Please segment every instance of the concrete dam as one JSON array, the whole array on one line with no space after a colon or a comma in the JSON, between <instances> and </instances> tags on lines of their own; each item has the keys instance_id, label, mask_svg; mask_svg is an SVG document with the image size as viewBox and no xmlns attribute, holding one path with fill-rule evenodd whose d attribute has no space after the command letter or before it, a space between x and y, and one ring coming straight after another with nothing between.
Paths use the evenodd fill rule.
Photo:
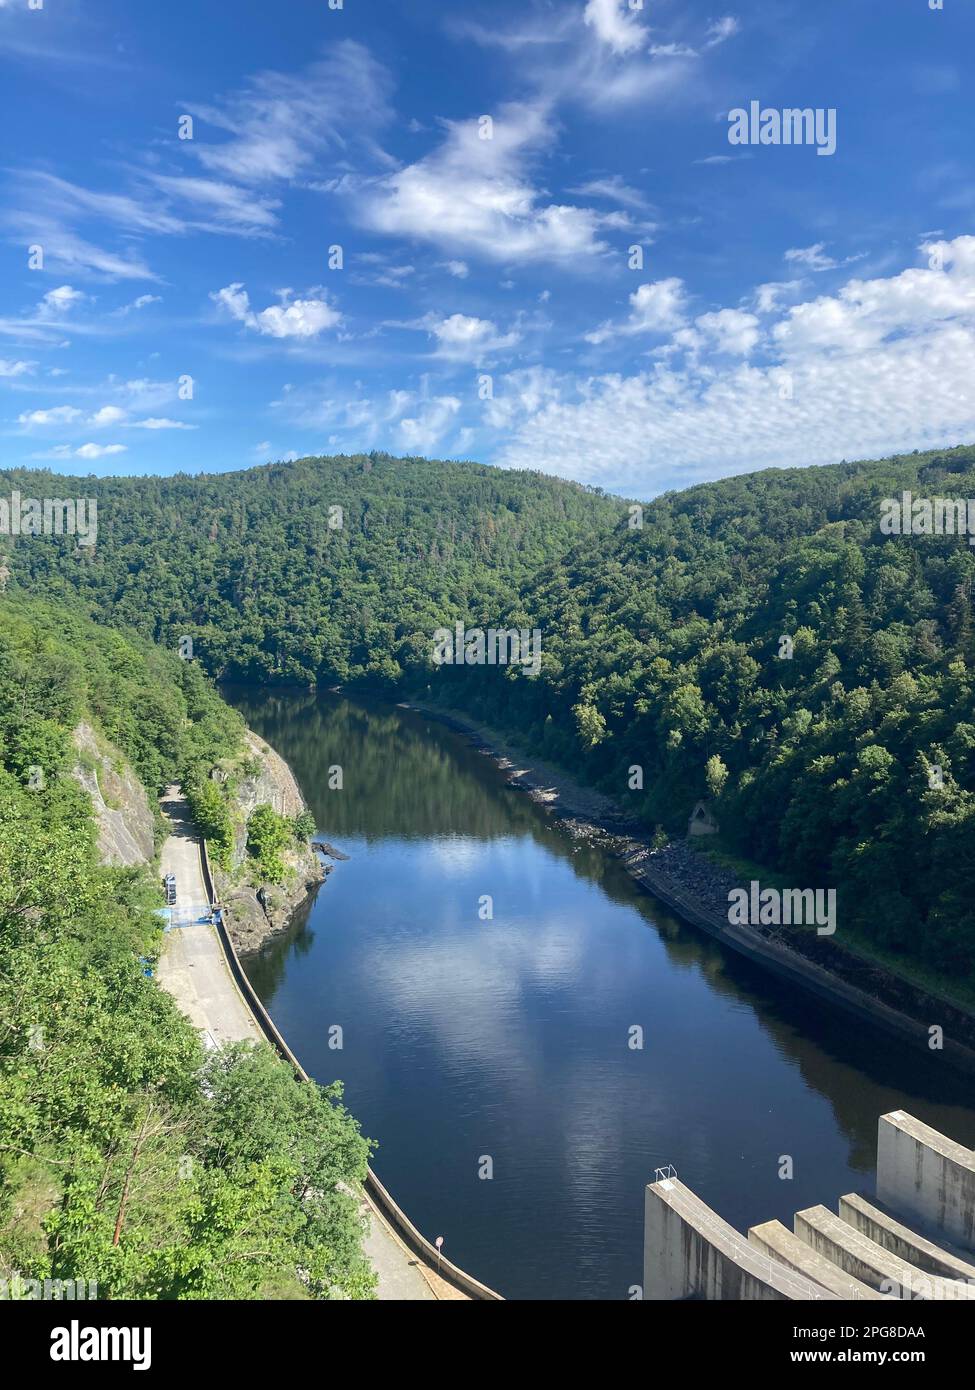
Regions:
<instances>
[{"instance_id":1,"label":"concrete dam","mask_svg":"<svg viewBox=\"0 0 975 1390\"><path fill-rule=\"evenodd\" d=\"M796 1213L792 1232L778 1220L756 1225L743 1235L711 1209L669 1169L646 1187L643 1297L650 1300L771 1301L910 1299L929 1300L975 1300L975 1153L904 1112L896 1110L879 1118L876 1197L852 1193L839 1197L836 1213L821 1204Z\"/></svg>"}]
</instances>

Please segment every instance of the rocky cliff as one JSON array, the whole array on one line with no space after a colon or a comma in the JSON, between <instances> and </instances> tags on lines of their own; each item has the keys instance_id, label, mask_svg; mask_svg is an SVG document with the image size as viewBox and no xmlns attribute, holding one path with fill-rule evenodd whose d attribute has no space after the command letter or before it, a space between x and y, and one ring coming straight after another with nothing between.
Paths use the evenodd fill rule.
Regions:
<instances>
[{"instance_id":1,"label":"rocky cliff","mask_svg":"<svg viewBox=\"0 0 975 1390\"><path fill-rule=\"evenodd\" d=\"M101 859L106 864L132 866L149 864L154 858L154 818L146 789L117 749L108 744L87 722L80 722L73 732L73 742L79 756L72 773L91 799L98 830L98 846Z\"/></svg>"},{"instance_id":2,"label":"rocky cliff","mask_svg":"<svg viewBox=\"0 0 975 1390\"><path fill-rule=\"evenodd\" d=\"M286 876L281 884L254 884L248 880L246 847L248 818L257 806L267 804L280 814L293 818L307 808L291 768L273 749L250 730L245 730L246 756L243 773L235 778L232 799L235 816L235 840L232 866L229 872L214 866L215 885L221 901L229 910L229 930L237 950L243 954L259 949L266 940L286 928L294 911L323 880L324 872L315 851L308 845L295 844L285 852Z\"/></svg>"}]
</instances>

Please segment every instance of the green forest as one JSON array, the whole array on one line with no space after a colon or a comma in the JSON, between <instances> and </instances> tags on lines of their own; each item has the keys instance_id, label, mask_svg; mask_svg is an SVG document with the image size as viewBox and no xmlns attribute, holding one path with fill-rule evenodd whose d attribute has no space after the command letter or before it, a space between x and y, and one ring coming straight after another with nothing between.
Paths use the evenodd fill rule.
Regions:
<instances>
[{"instance_id":1,"label":"green forest","mask_svg":"<svg viewBox=\"0 0 975 1390\"><path fill-rule=\"evenodd\" d=\"M269 1048L235 1047L207 1055L194 1029L151 977L162 942L158 889L149 870L100 865L91 802L70 772L79 759L71 734L82 719L129 759L152 797L169 781L191 779L237 749L242 725L196 666L147 643L96 625L67 605L9 595L0 597L0 1278L98 1281L98 1298L229 1299L369 1297L375 1280L363 1257L356 1200L343 1188L363 1178L369 1147L341 1103L340 1088L301 1084Z\"/></svg>"},{"instance_id":2,"label":"green forest","mask_svg":"<svg viewBox=\"0 0 975 1390\"><path fill-rule=\"evenodd\" d=\"M364 687L414 695L478 715L621 798L648 828L680 834L696 798L711 800L730 849L799 885L838 888L843 929L948 978L971 974L975 965L975 912L969 894L975 868L975 627L971 610L975 551L958 536L886 536L880 530L881 499L909 490L922 497L975 495L975 448L963 447L878 461L747 474L668 494L636 510L620 498L537 474L382 455L309 459L221 475L73 480L46 473L7 473L6 486L24 494L98 497L98 545L73 547L60 538L30 537L9 544L9 588L59 597L70 589L100 622L132 627L171 650L188 635L201 662L216 679ZM431 664L432 633L457 621L466 625L540 628L542 671L536 680L514 667L437 667Z\"/></svg>"}]
</instances>

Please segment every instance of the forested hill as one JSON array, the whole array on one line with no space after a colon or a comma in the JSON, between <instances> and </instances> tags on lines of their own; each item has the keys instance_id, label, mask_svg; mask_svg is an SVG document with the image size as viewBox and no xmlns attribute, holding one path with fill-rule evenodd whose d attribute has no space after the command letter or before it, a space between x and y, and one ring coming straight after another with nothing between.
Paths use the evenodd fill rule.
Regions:
<instances>
[{"instance_id":1,"label":"forested hill","mask_svg":"<svg viewBox=\"0 0 975 1390\"><path fill-rule=\"evenodd\" d=\"M583 547L536 578L522 603L543 630L544 654L539 681L487 671L444 668L435 684L455 704L509 723L553 760L585 766L591 779L629 800L645 821L682 834L697 797L710 798L726 844L742 856L779 872L789 886L836 886L846 942L858 936L970 986L975 970L975 629L972 610L975 551L964 536L886 535L880 529L881 501L909 491L919 498L975 498L975 449L965 448L886 461L741 476L660 498L645 511L642 528L620 527L607 547Z\"/></svg>"},{"instance_id":2,"label":"forested hill","mask_svg":"<svg viewBox=\"0 0 975 1390\"><path fill-rule=\"evenodd\" d=\"M880 529L881 501L907 490L919 497L975 497L975 448L962 448L874 462L739 476L660 497L637 515L625 503L535 474L377 457L299 462L218 477L94 481L7 473L5 487L98 496L98 544L88 549L45 538L22 539L8 548L11 587L78 590L104 621L130 623L168 644L187 634L213 674L331 682L361 680L470 710L510 729L535 748L625 798L646 823L682 832L695 799L708 796L731 848L803 887L838 887L845 926L945 974L975 972L975 631L972 608L975 550L963 536L887 536ZM458 620L472 626L528 626L542 631L541 675L536 679L513 667L434 667L432 633ZM343 507L341 528L329 528L329 506Z\"/></svg>"},{"instance_id":3,"label":"forested hill","mask_svg":"<svg viewBox=\"0 0 975 1390\"><path fill-rule=\"evenodd\" d=\"M624 511L620 500L540 474L374 454L353 457L308 459L219 475L93 479L19 470L0 474L0 497L16 489L25 497L95 497L98 504L97 545L89 549L42 537L5 543L12 583L57 596L68 579L102 620L132 628L172 648L186 635L214 675L278 681L400 680L403 668L427 657L430 634L449 614L504 615L522 584L578 542L606 536Z\"/></svg>"}]
</instances>

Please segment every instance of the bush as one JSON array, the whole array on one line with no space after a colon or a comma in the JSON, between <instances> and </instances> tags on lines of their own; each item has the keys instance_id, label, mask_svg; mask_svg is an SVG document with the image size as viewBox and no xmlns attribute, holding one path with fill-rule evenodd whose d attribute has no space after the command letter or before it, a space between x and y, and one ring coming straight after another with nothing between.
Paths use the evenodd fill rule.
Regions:
<instances>
[{"instance_id":1,"label":"bush","mask_svg":"<svg viewBox=\"0 0 975 1390\"><path fill-rule=\"evenodd\" d=\"M286 870L282 852L294 841L294 825L292 821L276 812L271 806L265 804L255 808L248 821L247 832L247 850L256 863L262 881L277 883L283 879Z\"/></svg>"}]
</instances>

